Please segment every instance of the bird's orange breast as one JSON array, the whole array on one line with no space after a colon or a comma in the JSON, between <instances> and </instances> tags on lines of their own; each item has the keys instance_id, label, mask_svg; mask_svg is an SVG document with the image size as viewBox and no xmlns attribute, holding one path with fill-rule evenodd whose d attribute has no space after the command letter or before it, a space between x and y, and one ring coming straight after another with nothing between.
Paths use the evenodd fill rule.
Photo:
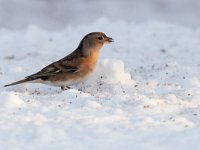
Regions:
<instances>
[{"instance_id":1,"label":"bird's orange breast","mask_svg":"<svg viewBox=\"0 0 200 150\"><path fill-rule=\"evenodd\" d=\"M88 70L86 69L91 70L93 70L96 66L98 58L99 52L98 48L97 50L93 50L93 51L90 56L88 56L85 60L82 65L82 68Z\"/></svg>"}]
</instances>

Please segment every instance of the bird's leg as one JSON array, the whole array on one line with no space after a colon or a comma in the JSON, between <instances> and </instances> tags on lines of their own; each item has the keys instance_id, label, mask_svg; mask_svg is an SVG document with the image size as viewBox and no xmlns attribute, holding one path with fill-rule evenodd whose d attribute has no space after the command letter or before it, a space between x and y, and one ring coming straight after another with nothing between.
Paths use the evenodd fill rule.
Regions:
<instances>
[{"instance_id":1,"label":"bird's leg","mask_svg":"<svg viewBox=\"0 0 200 150\"><path fill-rule=\"evenodd\" d=\"M72 89L68 86L61 86L61 88L63 91L65 90Z\"/></svg>"}]
</instances>

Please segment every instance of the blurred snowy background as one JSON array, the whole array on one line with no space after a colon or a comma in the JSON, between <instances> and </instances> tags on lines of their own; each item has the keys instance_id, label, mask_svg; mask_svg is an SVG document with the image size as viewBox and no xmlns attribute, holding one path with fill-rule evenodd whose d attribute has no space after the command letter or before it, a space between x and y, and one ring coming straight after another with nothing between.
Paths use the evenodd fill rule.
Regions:
<instances>
[{"instance_id":1,"label":"blurred snowy background","mask_svg":"<svg viewBox=\"0 0 200 150\"><path fill-rule=\"evenodd\" d=\"M89 23L93 22L103 16L107 18L112 21L124 20L130 22L145 22L151 20L158 20L175 23L191 27L195 27L199 26L200 22L199 16L200 16L200 0L127 0L126 2L122 0L81 0L0 0L0 27L15 29L27 27L28 25L33 24L46 29L61 29L69 25L89 24Z\"/></svg>"}]
</instances>

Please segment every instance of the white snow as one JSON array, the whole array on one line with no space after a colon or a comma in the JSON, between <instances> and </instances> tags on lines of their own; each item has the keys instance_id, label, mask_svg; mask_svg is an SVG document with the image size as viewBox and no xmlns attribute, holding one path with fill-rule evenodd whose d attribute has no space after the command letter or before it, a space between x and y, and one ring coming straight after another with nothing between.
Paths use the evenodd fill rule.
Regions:
<instances>
[{"instance_id":1,"label":"white snow","mask_svg":"<svg viewBox=\"0 0 200 150\"><path fill-rule=\"evenodd\" d=\"M0 93L4 96L5 95L7 96L0 98L5 100L2 101L0 101L4 103L4 107L7 108L20 108L25 107L25 103L24 102L18 95L19 94L15 92L3 93L4 92Z\"/></svg>"},{"instance_id":2,"label":"white snow","mask_svg":"<svg viewBox=\"0 0 200 150\"><path fill-rule=\"evenodd\" d=\"M87 25L81 25L76 27L68 26L64 29L59 31L48 31L32 25L26 29L18 30L0 29L0 119L0 149L9 150L19 150L23 149L34 150L42 150L46 149L51 150L59 149L82 150L89 150L93 149L98 150L141 150L145 149L156 150L178 150L199 149L200 127L200 53L200 29L192 29L177 25L161 22L149 22L138 24L131 22L120 21L112 22L103 18L91 24ZM93 31L101 31L114 38L115 42L105 46L101 49L99 62L95 74L87 81L81 84L75 86L67 91L62 92L60 88L37 84L25 84L4 88L3 85L20 79L41 69L46 65L65 56L75 49L82 37L86 34Z\"/></svg>"}]
</instances>

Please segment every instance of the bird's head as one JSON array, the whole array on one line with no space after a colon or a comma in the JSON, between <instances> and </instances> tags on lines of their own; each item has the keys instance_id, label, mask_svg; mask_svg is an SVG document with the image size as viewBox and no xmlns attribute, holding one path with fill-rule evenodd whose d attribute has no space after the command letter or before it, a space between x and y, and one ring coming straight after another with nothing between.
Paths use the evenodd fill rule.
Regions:
<instances>
[{"instance_id":1,"label":"bird's head","mask_svg":"<svg viewBox=\"0 0 200 150\"><path fill-rule=\"evenodd\" d=\"M103 45L107 43L110 43L114 41L111 37L106 36L104 33L100 32L94 32L87 34L81 41L78 48L84 50L86 52L99 49L102 48Z\"/></svg>"}]
</instances>

